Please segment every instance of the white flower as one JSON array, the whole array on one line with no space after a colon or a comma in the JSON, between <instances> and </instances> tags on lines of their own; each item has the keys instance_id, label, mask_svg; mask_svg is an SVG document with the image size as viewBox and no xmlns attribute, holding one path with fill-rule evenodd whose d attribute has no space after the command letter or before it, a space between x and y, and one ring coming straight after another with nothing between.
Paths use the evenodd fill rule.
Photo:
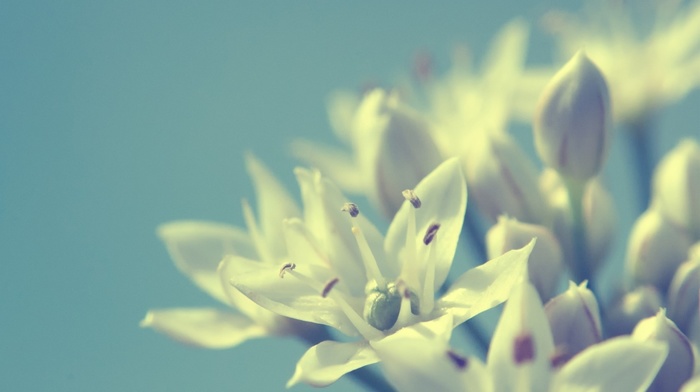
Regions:
<instances>
[{"instance_id":1,"label":"white flower","mask_svg":"<svg viewBox=\"0 0 700 392\"><path fill-rule=\"evenodd\" d=\"M587 15L580 17L559 12L553 12L546 16L545 23L549 30L556 35L563 57L567 58L583 48L588 55L600 68L610 84L613 113L615 120L629 123L641 121L658 108L682 98L700 84L700 1L691 1L684 7L680 1L666 1L638 2L637 6L624 2L597 1L588 3ZM646 16L651 18L651 25L644 18L637 18L642 11L647 11Z\"/></svg>"},{"instance_id":2,"label":"white flower","mask_svg":"<svg viewBox=\"0 0 700 392\"><path fill-rule=\"evenodd\" d=\"M227 280L223 282L217 269L224 256L233 254L277 265L285 259L286 250L283 242L277 240L281 235L279 223L282 219L301 215L299 209L285 190L260 162L250 155L246 160L248 169L256 188L258 209L261 213L258 224L248 203L244 201L243 206L249 233L241 229L220 223L200 221L177 221L164 224L158 228L158 234L164 242L176 267L206 293L234 310L230 311L213 308L175 308L150 310L142 321L140 326L152 328L181 342L208 348L227 348L235 346L248 339L270 335L284 335L313 333L317 326L281 317L261 307L231 288Z\"/></svg>"},{"instance_id":3,"label":"white flower","mask_svg":"<svg viewBox=\"0 0 700 392\"><path fill-rule=\"evenodd\" d=\"M457 159L451 159L442 164L418 184L415 189L404 192L406 199L389 227L386 238L362 215L354 204L348 203L337 188L318 173L297 169L304 205L304 220L292 219L285 222L285 237L289 252L289 262L275 267L236 256L229 257L224 263L224 270L233 285L255 302L279 314L296 319L328 325L350 336L361 336L359 340L346 343L327 341L310 348L297 365L297 370L287 386L303 381L318 386L328 385L349 371L380 361L370 344L405 327L420 325L445 315L454 320L450 328L504 301L515 283L523 279L526 273L526 261L534 242L520 250L513 251L464 273L441 298L435 300L435 293L445 281L453 259L462 226L467 197L465 182Z\"/></svg>"},{"instance_id":4,"label":"white flower","mask_svg":"<svg viewBox=\"0 0 700 392\"><path fill-rule=\"evenodd\" d=\"M508 300L493 337L485 367L478 358L459 355L448 347L449 334L429 338L431 334L417 334L409 328L372 344L384 363L387 377L391 383L401 391L423 391L427 390L456 391L470 390L474 384L479 386L474 389L485 392L500 391L641 391L649 385L666 357L667 349L665 344L651 341L641 342L628 337L619 337L591 346L580 353L560 368L556 366L556 353L548 323L537 293L529 283L519 285Z\"/></svg>"}]
</instances>

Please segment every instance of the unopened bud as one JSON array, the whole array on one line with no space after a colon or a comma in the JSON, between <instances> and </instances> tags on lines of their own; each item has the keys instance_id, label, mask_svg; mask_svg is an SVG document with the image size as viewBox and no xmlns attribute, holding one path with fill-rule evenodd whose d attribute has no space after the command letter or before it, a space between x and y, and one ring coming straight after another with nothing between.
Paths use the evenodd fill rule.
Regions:
<instances>
[{"instance_id":1,"label":"unopened bud","mask_svg":"<svg viewBox=\"0 0 700 392\"><path fill-rule=\"evenodd\" d=\"M503 214L511 216L526 222L539 223L546 219L546 207L537 185L537 171L534 165L516 143L506 133L481 132L474 135L470 152L466 157L466 175L470 188L470 193L475 198L477 206L482 213L493 221Z\"/></svg>"},{"instance_id":2,"label":"unopened bud","mask_svg":"<svg viewBox=\"0 0 700 392\"><path fill-rule=\"evenodd\" d=\"M671 391L677 391L685 382L691 378L694 368L694 356L691 344L686 336L678 329L674 323L665 316L665 312L662 309L657 315L643 320L636 326L631 337L644 341L653 340L664 342L668 344L668 354L665 361L653 382L648 391L654 392Z\"/></svg>"},{"instance_id":3,"label":"unopened bud","mask_svg":"<svg viewBox=\"0 0 700 392\"><path fill-rule=\"evenodd\" d=\"M486 235L486 244L489 259L493 259L511 250L521 248L526 245L536 236L537 241L528 260L528 269L529 281L535 286L542 301L547 301L554 293L558 285L563 270L562 253L558 242L552 233L546 228L542 226L519 222L518 220L501 216L496 224L490 228Z\"/></svg>"},{"instance_id":4,"label":"unopened bud","mask_svg":"<svg viewBox=\"0 0 700 392\"><path fill-rule=\"evenodd\" d=\"M597 178L586 183L582 200L583 216L585 226L588 261L591 271L597 270L608 253L611 244L614 239L616 220L615 206L611 195ZM559 175L553 169L545 169L540 178L540 187L548 202L551 212L551 222L552 231L560 242L565 260L569 261L574 259L573 254L574 250L573 239L573 222L568 192Z\"/></svg>"},{"instance_id":5,"label":"unopened bud","mask_svg":"<svg viewBox=\"0 0 700 392\"><path fill-rule=\"evenodd\" d=\"M387 94L384 90L377 89L368 93L358 108L353 125L364 137L358 141L367 145L357 147L368 151L367 158L362 164L367 165L366 170L374 176L374 198L385 214L392 217L403 203L402 191L413 187L443 161L431 135L429 124L415 112L401 103L396 94Z\"/></svg>"},{"instance_id":6,"label":"unopened bud","mask_svg":"<svg viewBox=\"0 0 700 392\"><path fill-rule=\"evenodd\" d=\"M640 286L620 296L606 312L607 330L609 334L613 336L630 334L639 321L652 316L656 314L662 305L662 299L657 289L654 286L647 285Z\"/></svg>"},{"instance_id":7,"label":"unopened bud","mask_svg":"<svg viewBox=\"0 0 700 392\"><path fill-rule=\"evenodd\" d=\"M611 117L608 87L604 77L596 65L592 63L584 53L579 50L555 75L545 88L539 100L534 121L535 146L540 157L544 163L553 168L563 176L578 181L586 181L599 173L606 157L610 139L610 129Z\"/></svg>"},{"instance_id":8,"label":"unopened bud","mask_svg":"<svg viewBox=\"0 0 700 392\"><path fill-rule=\"evenodd\" d=\"M646 211L636 220L631 232L627 252L627 269L630 273L635 283L641 285L648 284L656 286L661 292L665 292L677 268L687 257L687 252L691 244L688 234L681 228L676 226L665 218L658 210L652 208Z\"/></svg>"},{"instance_id":9,"label":"unopened bud","mask_svg":"<svg viewBox=\"0 0 700 392\"><path fill-rule=\"evenodd\" d=\"M694 139L684 139L677 146L664 157L657 167L653 180L654 205L670 220L688 230L695 238L700 239L700 146Z\"/></svg>"},{"instance_id":10,"label":"unopened bud","mask_svg":"<svg viewBox=\"0 0 700 392\"><path fill-rule=\"evenodd\" d=\"M681 264L676 271L670 284L667 295L668 305L668 317L675 322L678 327L685 333L689 334L691 324L698 315L699 296L700 286L700 256L689 260Z\"/></svg>"},{"instance_id":11,"label":"unopened bud","mask_svg":"<svg viewBox=\"0 0 700 392\"><path fill-rule=\"evenodd\" d=\"M551 299L544 307L552 330L555 346L569 359L589 346L600 342L602 338L602 331L598 304L592 292L586 286L587 281L577 285L570 281L569 290Z\"/></svg>"}]
</instances>

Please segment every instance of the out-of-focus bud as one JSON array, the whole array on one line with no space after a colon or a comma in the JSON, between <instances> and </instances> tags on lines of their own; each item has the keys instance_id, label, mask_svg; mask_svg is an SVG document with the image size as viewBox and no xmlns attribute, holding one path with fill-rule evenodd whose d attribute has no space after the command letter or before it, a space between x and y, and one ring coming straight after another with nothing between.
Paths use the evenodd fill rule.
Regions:
<instances>
[{"instance_id":1,"label":"out-of-focus bud","mask_svg":"<svg viewBox=\"0 0 700 392\"><path fill-rule=\"evenodd\" d=\"M397 94L389 94L377 88L366 95L358 108L353 124L358 133L366 136L367 144L357 148L366 149L367 159L363 159L361 165L369 165L362 170L367 173L372 173L375 185L373 199L388 217L392 217L404 201L401 192L406 189L412 189L423 178L443 161L432 138L428 123L415 112L400 102Z\"/></svg>"},{"instance_id":2,"label":"out-of-focus bud","mask_svg":"<svg viewBox=\"0 0 700 392\"><path fill-rule=\"evenodd\" d=\"M654 205L671 221L689 230L695 239L700 239L700 146L695 140L684 139L677 146L664 157L657 167L653 180Z\"/></svg>"},{"instance_id":3,"label":"out-of-focus bud","mask_svg":"<svg viewBox=\"0 0 700 392\"><path fill-rule=\"evenodd\" d=\"M529 243L536 236L537 241L528 260L528 270L529 280L536 288L542 301L546 301L551 298L557 288L563 270L562 253L559 245L553 234L546 228L542 226L524 223L512 218L501 216L496 224L490 228L486 235L486 243L489 260L495 258L511 250L521 248Z\"/></svg>"},{"instance_id":4,"label":"out-of-focus bud","mask_svg":"<svg viewBox=\"0 0 700 392\"><path fill-rule=\"evenodd\" d=\"M553 298L544 306L552 331L554 342L558 352L567 360L586 348L602 340L602 331L598 304L592 292L586 287L587 281L577 285L571 281L567 291Z\"/></svg>"},{"instance_id":5,"label":"out-of-focus bud","mask_svg":"<svg viewBox=\"0 0 700 392\"><path fill-rule=\"evenodd\" d=\"M537 171L534 165L514 141L506 133L481 132L474 134L473 144L470 148L470 152L466 157L466 174L471 195L475 198L479 210L494 222L503 213L525 222L536 223L543 223L546 219L546 207L537 185Z\"/></svg>"},{"instance_id":6,"label":"out-of-focus bud","mask_svg":"<svg viewBox=\"0 0 700 392\"><path fill-rule=\"evenodd\" d=\"M545 88L538 102L534 120L534 133L536 149L543 162L567 178L583 182L597 175L600 171L606 157L609 145L611 116L609 94L606 81L599 69L588 58L583 52L579 51L555 75Z\"/></svg>"},{"instance_id":7,"label":"out-of-focus bud","mask_svg":"<svg viewBox=\"0 0 700 392\"><path fill-rule=\"evenodd\" d=\"M626 334L630 334L639 321L652 316L656 314L662 305L662 300L658 291L654 286L645 285L637 288L620 296L606 312L607 330L610 335L614 336Z\"/></svg>"},{"instance_id":8,"label":"out-of-focus bud","mask_svg":"<svg viewBox=\"0 0 700 392\"><path fill-rule=\"evenodd\" d=\"M606 256L614 239L616 220L615 207L612 197L599 180L595 178L586 184L582 201L586 233L587 251L591 271L595 271ZM550 207L552 232L556 234L561 246L566 262L573 260L573 226L568 193L559 175L553 169L545 169L540 178L540 187Z\"/></svg>"},{"instance_id":9,"label":"out-of-focus bud","mask_svg":"<svg viewBox=\"0 0 700 392\"><path fill-rule=\"evenodd\" d=\"M636 221L631 232L627 252L627 269L636 284L648 284L656 286L661 292L665 292L676 270L681 263L686 260L691 241L686 231L670 222L657 210L653 208L644 212Z\"/></svg>"},{"instance_id":10,"label":"out-of-focus bud","mask_svg":"<svg viewBox=\"0 0 700 392\"><path fill-rule=\"evenodd\" d=\"M655 340L667 343L669 351L665 361L658 373L654 381L648 390L653 392L676 391L692 376L694 368L694 356L692 347L688 339L676 326L673 322L666 317L664 310L660 310L657 315L640 321L635 328L632 334L632 337L643 341L650 340Z\"/></svg>"},{"instance_id":11,"label":"out-of-focus bud","mask_svg":"<svg viewBox=\"0 0 700 392\"><path fill-rule=\"evenodd\" d=\"M681 264L676 271L670 284L667 295L668 307L668 316L684 333L689 334L691 324L698 315L699 296L700 286L700 255L694 255L695 257Z\"/></svg>"}]
</instances>

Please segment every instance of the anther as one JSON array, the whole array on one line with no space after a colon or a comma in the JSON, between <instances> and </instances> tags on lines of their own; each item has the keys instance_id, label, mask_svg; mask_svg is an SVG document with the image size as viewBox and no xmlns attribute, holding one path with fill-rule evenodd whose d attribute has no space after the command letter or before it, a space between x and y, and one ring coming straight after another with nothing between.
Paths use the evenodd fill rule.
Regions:
<instances>
[{"instance_id":1,"label":"anther","mask_svg":"<svg viewBox=\"0 0 700 392\"><path fill-rule=\"evenodd\" d=\"M322 292L321 295L325 299L335 285L339 282L339 277L334 277L336 278L331 279L324 287Z\"/></svg>"},{"instance_id":2,"label":"anther","mask_svg":"<svg viewBox=\"0 0 700 392\"><path fill-rule=\"evenodd\" d=\"M293 263L285 263L281 268L279 272L279 276L280 278L284 278L285 273L288 271L292 271L295 269L296 265Z\"/></svg>"},{"instance_id":3,"label":"anther","mask_svg":"<svg viewBox=\"0 0 700 392\"><path fill-rule=\"evenodd\" d=\"M459 370L465 370L468 365L468 358L465 357L458 354L451 350L447 350L447 355L448 357Z\"/></svg>"},{"instance_id":4,"label":"anther","mask_svg":"<svg viewBox=\"0 0 700 392\"><path fill-rule=\"evenodd\" d=\"M535 356L535 349L532 335L528 333L524 333L516 337L514 344L513 358L515 363L519 365L524 363L533 361Z\"/></svg>"},{"instance_id":5,"label":"anther","mask_svg":"<svg viewBox=\"0 0 700 392\"><path fill-rule=\"evenodd\" d=\"M351 217L357 217L359 214L359 210L356 204L347 202L349 203L345 203L341 209L341 211L348 212Z\"/></svg>"},{"instance_id":6,"label":"anther","mask_svg":"<svg viewBox=\"0 0 700 392\"><path fill-rule=\"evenodd\" d=\"M440 224L434 223L430 225L426 231L423 241L425 245L429 245L434 239L440 227Z\"/></svg>"},{"instance_id":7,"label":"anther","mask_svg":"<svg viewBox=\"0 0 700 392\"><path fill-rule=\"evenodd\" d=\"M420 208L421 206L421 201L418 197L413 190L409 189L402 191L402 196L412 204L414 208Z\"/></svg>"}]
</instances>

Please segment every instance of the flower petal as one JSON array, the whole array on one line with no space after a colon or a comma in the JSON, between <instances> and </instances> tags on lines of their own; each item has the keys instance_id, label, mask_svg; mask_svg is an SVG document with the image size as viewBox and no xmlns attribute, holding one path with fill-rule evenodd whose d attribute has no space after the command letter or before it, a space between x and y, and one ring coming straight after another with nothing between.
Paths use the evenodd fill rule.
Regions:
<instances>
[{"instance_id":1,"label":"flower petal","mask_svg":"<svg viewBox=\"0 0 700 392\"><path fill-rule=\"evenodd\" d=\"M289 274L280 279L280 266L276 267L262 263L234 256L225 258L221 268L224 275L223 279L229 279L232 286L229 290L238 290L255 303L277 314L291 318L331 326L350 336L358 335L356 329L333 299L321 295L322 288L317 290L301 280ZM298 264L294 270L307 276L321 276L319 272L310 273L312 267L305 264ZM360 309L360 315L363 303L350 303L356 309Z\"/></svg>"},{"instance_id":2,"label":"flower petal","mask_svg":"<svg viewBox=\"0 0 700 392\"><path fill-rule=\"evenodd\" d=\"M403 392L444 391L452 391L459 392L467 390L482 391L488 392L493 388L490 376L483 363L474 357L464 357L451 350L446 341L438 337L430 338L416 333L414 329L405 328L381 340L370 343L381 359L385 375L391 384L398 390Z\"/></svg>"},{"instance_id":3,"label":"flower petal","mask_svg":"<svg viewBox=\"0 0 700 392\"><path fill-rule=\"evenodd\" d=\"M287 384L288 388L300 382L304 382L317 387L324 387L336 381L345 374L359 368L378 362L379 358L366 341L347 343L342 343L331 341L324 341L308 350L298 362L294 374Z\"/></svg>"},{"instance_id":4,"label":"flower petal","mask_svg":"<svg viewBox=\"0 0 700 392\"><path fill-rule=\"evenodd\" d=\"M527 278L527 261L535 243L534 238L530 243L521 249L513 250L468 271L458 278L445 295L437 301L437 307L441 312L452 314L455 318L455 326L484 311L493 308L506 300L511 294L515 285Z\"/></svg>"},{"instance_id":5,"label":"flower petal","mask_svg":"<svg viewBox=\"0 0 700 392\"><path fill-rule=\"evenodd\" d=\"M664 343L653 341L641 341L625 336L608 340L590 347L580 353L567 363L554 378L551 386L551 390L582 391L598 390L603 391L644 391L650 385L667 355L667 348Z\"/></svg>"},{"instance_id":6,"label":"flower petal","mask_svg":"<svg viewBox=\"0 0 700 392\"><path fill-rule=\"evenodd\" d=\"M528 282L523 282L514 289L506 304L493 336L487 357L487 364L493 376L497 391L527 390L536 391L548 390L551 369L550 358L554 351L553 339L543 307L536 289Z\"/></svg>"},{"instance_id":7,"label":"flower petal","mask_svg":"<svg viewBox=\"0 0 700 392\"><path fill-rule=\"evenodd\" d=\"M354 194L363 192L366 187L365 179L362 175L351 155L344 150L313 142L304 140L294 140L291 146L292 152L294 156L300 159L313 167L323 168L325 174L334 180L340 187L346 191Z\"/></svg>"},{"instance_id":8,"label":"flower petal","mask_svg":"<svg viewBox=\"0 0 700 392\"><path fill-rule=\"evenodd\" d=\"M196 285L216 299L224 303L229 303L221 285L217 271L217 267L225 255L232 254L255 258L255 253L248 236L244 231L234 227L219 223L200 221L175 221L160 225L157 231L160 238L164 241L169 253L177 268L191 279Z\"/></svg>"},{"instance_id":9,"label":"flower petal","mask_svg":"<svg viewBox=\"0 0 700 392\"><path fill-rule=\"evenodd\" d=\"M294 200L289 194L286 189L264 165L253 154L247 154L245 158L247 169L253 182L256 194L258 217L261 229L261 233L273 259L283 257L286 253L283 241L279 241L282 236L282 226L281 224L284 219L300 217L301 215L299 208Z\"/></svg>"},{"instance_id":10,"label":"flower petal","mask_svg":"<svg viewBox=\"0 0 700 392\"><path fill-rule=\"evenodd\" d=\"M153 329L183 343L210 349L221 349L233 347L249 339L268 335L270 331L244 316L209 308L174 308L150 310L140 324L141 327Z\"/></svg>"},{"instance_id":11,"label":"flower petal","mask_svg":"<svg viewBox=\"0 0 700 392\"><path fill-rule=\"evenodd\" d=\"M430 253L431 262L435 262L435 279L434 287L439 288L445 280L450 269L463 223L467 200L466 182L462 173L460 162L456 157L444 162L420 182L413 191L421 201L421 207L415 210L416 228L415 244L406 244L406 234L409 221L410 210L414 208L409 201L405 201L390 224L385 241L385 248L387 255L399 255L407 245L412 245L419 249L426 248L423 239L427 229L432 225L436 223L440 225L438 235L440 245L431 252L420 252L419 257L427 258ZM419 260L418 265L424 265L426 261ZM403 265L402 269L416 267Z\"/></svg>"}]
</instances>

